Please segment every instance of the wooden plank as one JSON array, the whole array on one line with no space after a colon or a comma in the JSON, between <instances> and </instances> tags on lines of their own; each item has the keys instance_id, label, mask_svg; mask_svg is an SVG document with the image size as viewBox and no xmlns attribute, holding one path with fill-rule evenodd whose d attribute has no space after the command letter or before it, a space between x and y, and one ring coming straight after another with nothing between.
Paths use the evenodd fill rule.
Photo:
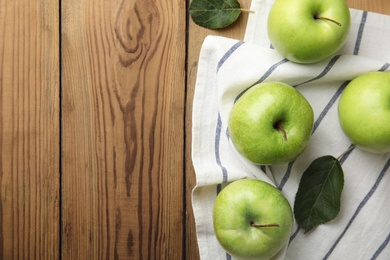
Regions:
<instances>
[{"instance_id":1,"label":"wooden plank","mask_svg":"<svg viewBox=\"0 0 390 260\"><path fill-rule=\"evenodd\" d=\"M191 192L196 183L195 175L191 159L191 131L192 123L191 121L193 97L196 79L197 68L200 49L204 39L208 35L218 35L242 40L244 36L248 13L243 13L237 22L225 29L219 30L207 30L198 26L190 19L189 24L188 49L187 89L186 130L187 131L186 140L186 176L187 208L186 249L187 255L191 256L191 259L199 259L198 247L197 246L195 225L191 202ZM353 8L387 14L390 14L390 5L388 0L377 0L373 1L359 0L347 0L350 7ZM250 9L251 0L240 0L241 7L245 9Z\"/></svg>"},{"instance_id":2,"label":"wooden plank","mask_svg":"<svg viewBox=\"0 0 390 260\"><path fill-rule=\"evenodd\" d=\"M350 8L353 8L363 10L380 13L383 14L390 14L390 2L387 0L377 0L373 1L361 0L346 0Z\"/></svg>"},{"instance_id":3,"label":"wooden plank","mask_svg":"<svg viewBox=\"0 0 390 260\"><path fill-rule=\"evenodd\" d=\"M26 0L10 1L0 1L0 259L58 259L59 245L59 187L60 183L59 164L59 56L59 10L58 1L44 0Z\"/></svg>"},{"instance_id":4,"label":"wooden plank","mask_svg":"<svg viewBox=\"0 0 390 260\"><path fill-rule=\"evenodd\" d=\"M62 0L62 30L63 142L63 259L182 259L184 185L183 181L184 161L185 50L186 24L185 1L177 0L162 1L158 0L127 1L123 0L96 0L92 1Z\"/></svg>"}]
</instances>

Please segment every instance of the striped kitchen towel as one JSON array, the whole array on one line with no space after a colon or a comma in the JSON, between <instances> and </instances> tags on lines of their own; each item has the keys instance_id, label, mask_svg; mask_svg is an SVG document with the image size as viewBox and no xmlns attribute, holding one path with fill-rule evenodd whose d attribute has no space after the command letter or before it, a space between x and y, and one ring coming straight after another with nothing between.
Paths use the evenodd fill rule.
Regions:
<instances>
[{"instance_id":1,"label":"striped kitchen towel","mask_svg":"<svg viewBox=\"0 0 390 260\"><path fill-rule=\"evenodd\" d=\"M322 62L310 65L299 65L286 60L272 49L266 33L266 18L273 0L253 0L251 9L256 12L250 14L244 41L216 36L208 36L205 40L200 54L193 106L192 131L192 158L197 180L192 199L199 250L201 259L232 259L219 245L213 232L212 213L214 201L219 191L229 182L243 178L255 178L264 180L278 187L293 206L294 199L302 173L315 158L325 155L337 157L347 150L351 144L342 131L338 122L337 107L340 95L350 80L366 72L373 71L390 71L390 16L351 9L352 26L348 40L344 48L337 54ZM335 219L305 234L295 225L288 245L274 259L390 259L390 154L372 154L355 148L340 159L345 173L345 186L342 194L341 211ZM295 87L305 96L312 106L315 114L315 122L312 137L304 153L296 160L287 164L267 167L254 165L243 160L232 148L227 131L227 118L236 97L244 90L257 83L267 81L282 81Z\"/></svg>"}]
</instances>

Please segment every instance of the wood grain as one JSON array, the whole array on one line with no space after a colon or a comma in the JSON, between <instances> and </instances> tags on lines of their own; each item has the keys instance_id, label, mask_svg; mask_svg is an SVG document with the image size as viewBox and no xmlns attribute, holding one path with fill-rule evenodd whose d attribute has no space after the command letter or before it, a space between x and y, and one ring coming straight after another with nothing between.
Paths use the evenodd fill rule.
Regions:
<instances>
[{"instance_id":1,"label":"wood grain","mask_svg":"<svg viewBox=\"0 0 390 260\"><path fill-rule=\"evenodd\" d=\"M390 2L387 0L370 0L372 1L364 0L346 0L346 1L351 9L352 8L363 10L380 13L383 14L390 14Z\"/></svg>"},{"instance_id":2,"label":"wood grain","mask_svg":"<svg viewBox=\"0 0 390 260\"><path fill-rule=\"evenodd\" d=\"M183 180L184 162L184 124L186 7L184 1L137 0L133 1L117 0L110 1L102 0L88 1L62 0L62 36L63 136L63 259L182 259L184 224L183 209L184 185Z\"/></svg>"},{"instance_id":3,"label":"wood grain","mask_svg":"<svg viewBox=\"0 0 390 260\"><path fill-rule=\"evenodd\" d=\"M199 259L199 256L196 239L196 234L195 223L191 206L191 192L196 183L195 173L192 165L191 156L191 130L192 124L191 120L193 96L195 86L198 61L200 49L204 39L208 35L218 35L241 40L244 38L245 29L247 21L247 14L243 13L237 22L225 29L221 30L208 30L200 27L193 23L191 19L189 20L188 53L187 85L186 118L186 171L187 213L186 252L191 258L189 259ZM370 1L364 0L347 0L347 2L351 8L371 11L386 14L390 14L390 5L389 0L374 0ZM241 7L250 10L251 0L240 0Z\"/></svg>"},{"instance_id":4,"label":"wood grain","mask_svg":"<svg viewBox=\"0 0 390 260\"><path fill-rule=\"evenodd\" d=\"M59 8L57 1L43 0L28 0L10 1L0 1L0 259L58 259L60 241L59 222L59 120Z\"/></svg>"}]
</instances>

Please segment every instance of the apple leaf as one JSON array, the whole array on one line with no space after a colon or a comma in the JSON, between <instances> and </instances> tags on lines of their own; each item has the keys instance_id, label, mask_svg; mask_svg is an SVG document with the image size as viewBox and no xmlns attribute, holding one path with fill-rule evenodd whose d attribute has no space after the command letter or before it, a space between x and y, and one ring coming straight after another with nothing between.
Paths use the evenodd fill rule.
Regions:
<instances>
[{"instance_id":1,"label":"apple leaf","mask_svg":"<svg viewBox=\"0 0 390 260\"><path fill-rule=\"evenodd\" d=\"M190 6L189 11L193 21L198 25L205 28L210 29L218 29L226 27L236 21L241 13L241 8L239 2L236 0L193 0Z\"/></svg>"},{"instance_id":2,"label":"apple leaf","mask_svg":"<svg viewBox=\"0 0 390 260\"><path fill-rule=\"evenodd\" d=\"M333 156L327 155L314 160L303 174L301 178L298 190L295 198L294 209L294 214L298 224L304 231L306 233L317 226L327 222L335 218L340 211L341 195L344 184L344 174L340 162L335 158Z\"/></svg>"}]
</instances>

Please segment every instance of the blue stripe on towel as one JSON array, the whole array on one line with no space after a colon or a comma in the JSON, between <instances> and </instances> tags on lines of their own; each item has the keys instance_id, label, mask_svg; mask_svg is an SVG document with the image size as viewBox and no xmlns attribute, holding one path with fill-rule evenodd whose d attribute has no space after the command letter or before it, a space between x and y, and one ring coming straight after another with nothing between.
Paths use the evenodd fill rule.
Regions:
<instances>
[{"instance_id":1,"label":"blue stripe on towel","mask_svg":"<svg viewBox=\"0 0 390 260\"><path fill-rule=\"evenodd\" d=\"M363 11L362 16L362 17L359 28L357 38L355 45L354 52L353 54L356 55L358 55L360 49L360 45L363 37L364 28L366 23L367 15L367 11Z\"/></svg>"},{"instance_id":2,"label":"blue stripe on towel","mask_svg":"<svg viewBox=\"0 0 390 260\"><path fill-rule=\"evenodd\" d=\"M227 182L228 178L228 173L226 167L223 166L221 161L220 152L220 143L222 127L222 123L221 118L219 113L218 112L218 117L216 130L215 137L215 155L216 161L219 167L221 168L223 177L223 183Z\"/></svg>"},{"instance_id":3,"label":"blue stripe on towel","mask_svg":"<svg viewBox=\"0 0 390 260\"><path fill-rule=\"evenodd\" d=\"M351 144L348 149L347 152L344 153L339 160L340 164L342 165L347 159L352 152L355 148L355 145L353 144Z\"/></svg>"},{"instance_id":4,"label":"blue stripe on towel","mask_svg":"<svg viewBox=\"0 0 390 260\"><path fill-rule=\"evenodd\" d=\"M254 85L258 84L262 82L267 78L281 65L285 63L290 62L286 59L284 59L280 61L271 66L266 72Z\"/></svg>"},{"instance_id":5,"label":"blue stripe on towel","mask_svg":"<svg viewBox=\"0 0 390 260\"><path fill-rule=\"evenodd\" d=\"M301 83L294 86L295 87L311 82L319 79L323 77L332 69L334 65L341 56L342 55L337 55L333 57L322 72L317 76L311 79Z\"/></svg>"},{"instance_id":6,"label":"blue stripe on towel","mask_svg":"<svg viewBox=\"0 0 390 260\"><path fill-rule=\"evenodd\" d=\"M389 63L385 63L381 69L378 70L381 71L386 71L390 66L390 64Z\"/></svg>"},{"instance_id":7,"label":"blue stripe on towel","mask_svg":"<svg viewBox=\"0 0 390 260\"><path fill-rule=\"evenodd\" d=\"M332 253L344 236L356 218L364 207L375 192L377 189L382 180L390 165L390 159L389 159L384 166L377 179L373 186L369 191L361 202L358 206L356 210L346 226L343 231L323 259L327 259Z\"/></svg>"},{"instance_id":8,"label":"blue stripe on towel","mask_svg":"<svg viewBox=\"0 0 390 260\"><path fill-rule=\"evenodd\" d=\"M216 161L222 172L223 183L226 183L228 180L228 172L225 166L222 165L220 154L220 143L222 128L222 123L220 115L220 113L218 113L217 126L216 125L215 140L215 155ZM242 41L239 41L232 46L222 57L219 61L217 67L217 73L219 70L225 62L243 43ZM217 185L217 194L219 193L221 189L221 185Z\"/></svg>"},{"instance_id":9,"label":"blue stripe on towel","mask_svg":"<svg viewBox=\"0 0 390 260\"><path fill-rule=\"evenodd\" d=\"M346 81L338 88L336 92L332 97L323 110L317 119L314 124L313 130L313 134L315 132L322 121L329 111L333 106L336 102L342 93L343 91L350 81Z\"/></svg>"},{"instance_id":10,"label":"blue stripe on towel","mask_svg":"<svg viewBox=\"0 0 390 260\"><path fill-rule=\"evenodd\" d=\"M374 260L378 258L378 257L383 251L387 246L389 244L390 240L390 232L385 240L379 247L371 258L371 260Z\"/></svg>"},{"instance_id":11,"label":"blue stripe on towel","mask_svg":"<svg viewBox=\"0 0 390 260\"><path fill-rule=\"evenodd\" d=\"M274 64L265 72L261 78L254 83L254 84L243 91L235 98L234 102L235 102L248 90L255 85L260 83L266 80L277 68L283 64L288 62L287 58L282 60Z\"/></svg>"},{"instance_id":12,"label":"blue stripe on towel","mask_svg":"<svg viewBox=\"0 0 390 260\"><path fill-rule=\"evenodd\" d=\"M219 61L217 67L217 73L219 70L228 58L242 45L243 45L244 42L240 41L236 43L223 55L223 56Z\"/></svg>"},{"instance_id":13,"label":"blue stripe on towel","mask_svg":"<svg viewBox=\"0 0 390 260\"><path fill-rule=\"evenodd\" d=\"M289 162L287 168L286 172L283 177L278 187L278 188L281 192L283 188L289 178L291 173L292 167L294 165L295 161L296 160Z\"/></svg>"}]
</instances>

